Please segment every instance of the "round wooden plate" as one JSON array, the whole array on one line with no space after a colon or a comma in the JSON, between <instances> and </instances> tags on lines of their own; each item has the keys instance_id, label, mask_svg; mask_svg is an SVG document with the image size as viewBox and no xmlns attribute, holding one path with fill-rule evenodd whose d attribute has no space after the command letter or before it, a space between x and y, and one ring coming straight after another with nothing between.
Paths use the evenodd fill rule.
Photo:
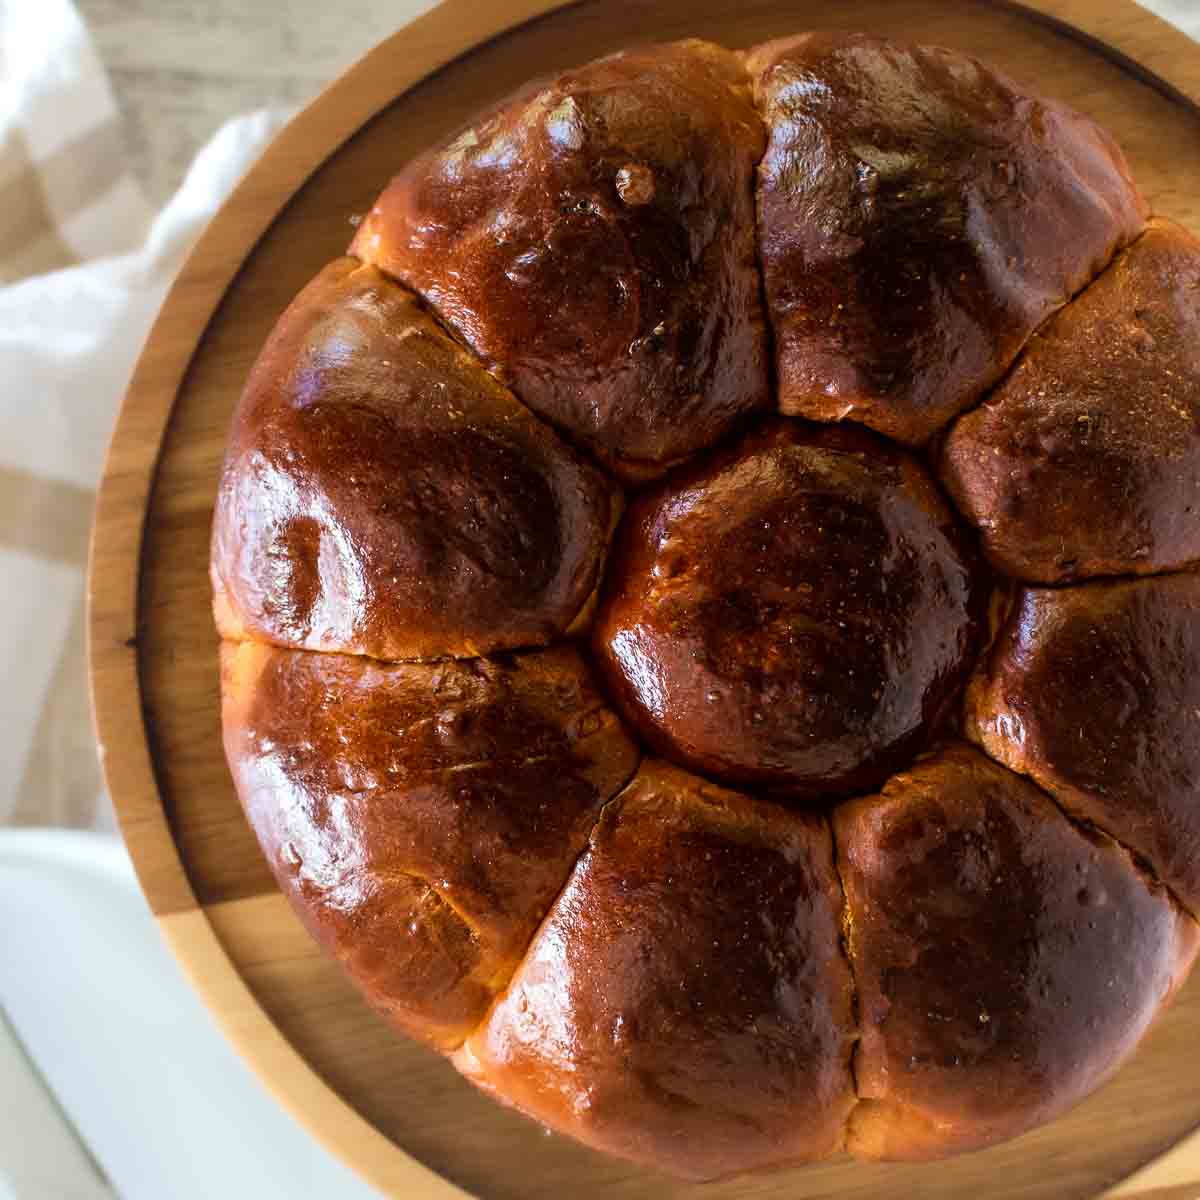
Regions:
<instances>
[{"instance_id":1,"label":"round wooden plate","mask_svg":"<svg viewBox=\"0 0 1200 1200\"><path fill-rule=\"evenodd\" d=\"M441 1060L388 1031L308 938L276 889L239 810L220 749L216 655L206 572L211 511L229 416L249 365L279 313L307 279L348 244L352 216L365 212L392 172L408 157L529 77L641 41L697 35L737 46L818 26L857 29L961 47L1092 114L1118 135L1155 209L1200 229L1200 49L1128 0L1038 0L1032 9L986 0L599 0L565 7L560 0L450 0L376 49L289 125L217 216L182 273L149 340L119 420L99 500L92 558L90 629L94 700L109 784L147 897L177 955L229 1035L283 1102L327 1144L387 1194L430 1200L472 1194L487 1200L560 1196L674 1200L700 1191L604 1158L544 1132L478 1095ZM1006 1146L944 1164L900 1167L834 1163L705 1187L705 1199L790 1197L1071 1200L1094 1197L1200 1125L1200 978L1192 984L1118 1079L1065 1119Z\"/></svg>"}]
</instances>

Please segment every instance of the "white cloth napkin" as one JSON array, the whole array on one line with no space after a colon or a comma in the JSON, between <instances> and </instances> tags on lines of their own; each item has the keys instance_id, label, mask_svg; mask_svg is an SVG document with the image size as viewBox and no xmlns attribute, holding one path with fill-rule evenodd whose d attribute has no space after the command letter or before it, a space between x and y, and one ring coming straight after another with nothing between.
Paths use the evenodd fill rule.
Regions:
<instances>
[{"instance_id":1,"label":"white cloth napkin","mask_svg":"<svg viewBox=\"0 0 1200 1200\"><path fill-rule=\"evenodd\" d=\"M136 182L124 172L117 112L105 74L70 0L0 0L0 282L0 382L0 680L0 823L106 827L113 825L93 747L88 709L83 621L84 573L93 498L114 416L141 345L175 273L199 231L281 123L285 114L263 111L233 120L219 131L196 159L177 195L153 220Z\"/></svg>"}]
</instances>

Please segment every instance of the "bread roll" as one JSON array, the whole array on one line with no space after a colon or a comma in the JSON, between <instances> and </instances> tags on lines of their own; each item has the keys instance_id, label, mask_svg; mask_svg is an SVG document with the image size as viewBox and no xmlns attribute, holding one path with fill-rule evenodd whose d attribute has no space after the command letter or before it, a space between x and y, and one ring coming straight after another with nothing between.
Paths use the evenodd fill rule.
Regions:
<instances>
[{"instance_id":1,"label":"bread roll","mask_svg":"<svg viewBox=\"0 0 1200 1200\"><path fill-rule=\"evenodd\" d=\"M1083 1098L1120 1065L1189 971L1198 947L1197 925L1109 839L1074 827L1041 791L965 746L953 745L891 779L881 794L844 804L834 815L835 837L849 908L849 947L858 994L861 1040L854 1060L859 1102L850 1118L848 1145L853 1155L871 1159L934 1159L999 1142L1053 1118Z\"/></svg>"},{"instance_id":2,"label":"bread roll","mask_svg":"<svg viewBox=\"0 0 1200 1200\"><path fill-rule=\"evenodd\" d=\"M1200 240L1170 221L1154 219L1147 230L1093 285L1047 323L1030 343L1016 369L981 407L961 418L946 441L942 474L961 511L979 528L988 559L1006 574L1033 582L1056 583L1100 575L1141 574L1179 568L1200 557Z\"/></svg>"},{"instance_id":3,"label":"bread roll","mask_svg":"<svg viewBox=\"0 0 1200 1200\"><path fill-rule=\"evenodd\" d=\"M642 478L719 439L736 421L769 404L767 345L755 253L752 175L766 139L740 59L728 50L695 40L620 53L529 85L444 144L414 159L392 182L361 226L350 251L413 286L523 401L626 477Z\"/></svg>"},{"instance_id":4,"label":"bread roll","mask_svg":"<svg viewBox=\"0 0 1200 1200\"><path fill-rule=\"evenodd\" d=\"M511 975L535 928L572 868L603 805L625 784L637 767L638 750L594 688L589 672L576 650L561 647L500 660L386 665L340 655L315 655L248 643L224 645L221 657L225 748L242 804L280 886L312 933L343 966L371 1003L411 1035L446 1050L458 1045Z\"/></svg>"},{"instance_id":5,"label":"bread roll","mask_svg":"<svg viewBox=\"0 0 1200 1200\"><path fill-rule=\"evenodd\" d=\"M211 568L221 649L224 743L236 788L273 873L301 919L379 1011L502 1102L596 1149L690 1180L813 1161L846 1150L865 1159L933 1159L989 1145L1056 1117L1114 1072L1182 982L1200 934L1200 415L1200 247L1185 230L1147 214L1118 146L1089 120L956 52L821 32L736 52L696 40L630 50L532 82L402 168L360 225L349 256L329 265L283 315L257 361L236 412L214 518Z\"/></svg>"},{"instance_id":6,"label":"bread roll","mask_svg":"<svg viewBox=\"0 0 1200 1200\"><path fill-rule=\"evenodd\" d=\"M594 1147L696 1180L820 1157L840 1148L854 1092L849 1067L853 1030L850 976L838 946L842 901L827 822L727 791L661 762L650 761L602 816L580 861L504 995L455 1059L469 1077L507 1102Z\"/></svg>"},{"instance_id":7,"label":"bread roll","mask_svg":"<svg viewBox=\"0 0 1200 1200\"><path fill-rule=\"evenodd\" d=\"M476 365L405 291L373 269L344 258L326 268L285 312L254 367L234 419L214 520L212 571L218 626L226 639L255 638L283 646L364 654L383 659L468 656L547 642L573 625L598 581L620 497L617 490Z\"/></svg>"},{"instance_id":8,"label":"bread roll","mask_svg":"<svg viewBox=\"0 0 1200 1200\"><path fill-rule=\"evenodd\" d=\"M618 703L659 752L700 771L813 799L861 791L877 784L927 742L955 702L979 646L986 592L975 555L934 485L915 458L864 431L777 420L639 498L627 516L594 632L599 663Z\"/></svg>"},{"instance_id":9,"label":"bread roll","mask_svg":"<svg viewBox=\"0 0 1200 1200\"><path fill-rule=\"evenodd\" d=\"M922 444L999 379L1035 328L1095 275L1142 227L1146 210L1120 150L1103 129L1057 102L1029 95L1010 79L963 54L935 47L907 46L860 34L819 33L768 43L748 55L757 102L767 122L769 142L756 189L760 246L768 315L774 334L780 403L785 413L831 421L850 418L908 444Z\"/></svg>"},{"instance_id":10,"label":"bread roll","mask_svg":"<svg viewBox=\"0 0 1200 1200\"><path fill-rule=\"evenodd\" d=\"M1023 588L990 661L971 686L967 700L967 731L996 759L1033 778L1080 818L1098 825L1142 857L1196 914L1200 909L1200 574L1086 585L1068 589Z\"/></svg>"}]
</instances>

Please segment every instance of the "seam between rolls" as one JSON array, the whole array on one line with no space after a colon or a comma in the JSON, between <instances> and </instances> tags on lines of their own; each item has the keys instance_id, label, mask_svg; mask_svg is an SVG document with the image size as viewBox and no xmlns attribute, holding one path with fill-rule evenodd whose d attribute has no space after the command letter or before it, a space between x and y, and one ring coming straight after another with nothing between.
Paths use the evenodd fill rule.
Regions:
<instances>
[{"instance_id":1,"label":"seam between rolls","mask_svg":"<svg viewBox=\"0 0 1200 1200\"><path fill-rule=\"evenodd\" d=\"M436 656L387 658L354 649L283 644L257 635L252 631L247 631L244 636L236 637L220 633L220 642L231 646L254 645L281 652L345 658L382 667L395 666L432 666L449 663L463 664L484 661L496 662L506 657L521 657L543 653L562 647L578 648L574 636L561 633L543 642L522 644L510 647L496 647L484 652L476 651L457 655L449 654Z\"/></svg>"},{"instance_id":2,"label":"seam between rolls","mask_svg":"<svg viewBox=\"0 0 1200 1200\"><path fill-rule=\"evenodd\" d=\"M617 534L629 505L628 495L621 485L606 475L614 487L610 500L610 519L606 530L603 549L598 558L592 586L558 639L577 639L585 640L595 622L595 618L600 606L602 594L608 579L609 570L612 566ZM582 621L581 628L575 628Z\"/></svg>"},{"instance_id":3,"label":"seam between rolls","mask_svg":"<svg viewBox=\"0 0 1200 1200\"><path fill-rule=\"evenodd\" d=\"M425 295L397 276L386 270L376 262L368 260L348 250L343 257L350 258L360 266L374 271L412 298L421 312L430 319L449 341L467 356L485 374L500 386L511 392L507 384L489 371L478 354L442 317L438 310Z\"/></svg>"},{"instance_id":4,"label":"seam between rolls","mask_svg":"<svg viewBox=\"0 0 1200 1200\"><path fill-rule=\"evenodd\" d=\"M1000 578L1015 584L1017 590L1011 596L1006 613L991 635L991 639L977 659L959 702L960 735L964 742L972 746L990 762L1036 787L1076 830L1100 835L1125 852L1137 872L1151 887L1163 890L1179 910L1200 924L1200 909L1187 904L1173 887L1161 878L1149 860L1101 825L1073 812L1068 804L1025 769L1018 770L992 753L981 737L972 735L968 711L971 690L993 678L993 665L1002 651L1002 643L1018 618L1019 608L1019 591L1038 585L1027 585L1004 576ZM1104 580L1088 580L1058 590L1080 589L1089 586L1104 586ZM1195 572L1173 572L1172 574L1189 574Z\"/></svg>"},{"instance_id":5,"label":"seam between rolls","mask_svg":"<svg viewBox=\"0 0 1200 1200\"><path fill-rule=\"evenodd\" d=\"M994 569L995 578L1007 580L1020 589L1059 592L1077 590L1094 586L1117 585L1152 581L1200 574L1200 557L1180 565L1142 573L1131 572L1092 575L1054 582L1037 582L1006 574Z\"/></svg>"},{"instance_id":6,"label":"seam between rolls","mask_svg":"<svg viewBox=\"0 0 1200 1200\"><path fill-rule=\"evenodd\" d=\"M762 246L762 228L759 218L759 195L762 184L762 169L771 148L772 129L760 100L756 79L743 58L743 64L750 92L750 103L763 128L765 136L764 150L751 170L749 183L752 214L755 267L766 342L768 383L768 390L771 401L770 414L776 417L783 415L780 406L776 331L768 298Z\"/></svg>"},{"instance_id":7,"label":"seam between rolls","mask_svg":"<svg viewBox=\"0 0 1200 1200\"><path fill-rule=\"evenodd\" d=\"M1073 811L1066 803L1031 776L1023 776L1043 793L1070 824L1085 837L1099 837L1110 843L1126 856L1134 870L1151 891L1160 891L1170 899L1179 912L1195 922L1200 922L1200 909L1195 910L1183 899L1172 885L1162 878L1148 858L1100 824Z\"/></svg>"},{"instance_id":8,"label":"seam between rolls","mask_svg":"<svg viewBox=\"0 0 1200 1200\"><path fill-rule=\"evenodd\" d=\"M1149 214L1135 237L1116 246L1101 266L1077 289L1049 310L1024 339L1006 368L981 393L976 401L955 414L936 431L922 447L922 452L927 454L931 470L940 480L945 445L961 421L986 405L990 398L1010 379L1023 363L1033 342L1056 316L1078 300L1116 266L1118 262L1146 236L1153 214ZM955 511L972 529L976 528L950 498Z\"/></svg>"},{"instance_id":9,"label":"seam between rolls","mask_svg":"<svg viewBox=\"0 0 1200 1200\"><path fill-rule=\"evenodd\" d=\"M569 636L568 632L586 611L604 584L617 529L628 503L628 489L620 479L586 447L581 445L566 432L535 411L527 404L511 382L490 370L480 354L444 320L439 310L425 294L377 264L349 254L356 262L375 271L414 299L419 308L470 363L475 369L505 391L528 417L549 434L584 465L597 472L610 489L609 497L610 517L606 530L603 550L598 559L592 585L578 607L557 637Z\"/></svg>"},{"instance_id":10,"label":"seam between rolls","mask_svg":"<svg viewBox=\"0 0 1200 1200\"><path fill-rule=\"evenodd\" d=\"M1161 877L1147 857L1133 848L1102 825L1072 810L1069 804L1026 770L1017 770L996 758L984 745L971 739L970 743L993 764L1028 783L1047 799L1071 826L1084 837L1100 837L1120 850L1128 859L1134 871L1152 891L1162 891L1180 912L1196 923L1200 923L1200 909L1195 909L1183 900L1175 888Z\"/></svg>"},{"instance_id":11,"label":"seam between rolls","mask_svg":"<svg viewBox=\"0 0 1200 1200\"><path fill-rule=\"evenodd\" d=\"M598 473L624 497L627 487L604 462L586 445L577 440L571 433L537 412L527 404L510 379L506 378L502 372L490 369L482 355L443 318L438 308L426 294L376 262L348 255L363 266L372 269L414 299L420 309L470 362L480 372L510 395L525 413L546 430L573 454Z\"/></svg>"},{"instance_id":12,"label":"seam between rolls","mask_svg":"<svg viewBox=\"0 0 1200 1200\"><path fill-rule=\"evenodd\" d=\"M600 806L580 850L571 861L562 883L544 909L519 954L514 956L514 964L504 981L497 986L484 1013L477 1023L458 1042L442 1051L447 1056L457 1053L472 1038L487 1026L496 1007L505 997L512 982L528 957L549 917L570 885L581 862L593 848L593 839L608 810L620 800L639 772L644 757L640 755L628 777L620 784L611 797Z\"/></svg>"},{"instance_id":13,"label":"seam between rolls","mask_svg":"<svg viewBox=\"0 0 1200 1200\"><path fill-rule=\"evenodd\" d=\"M847 1065L854 1094L854 1102L844 1118L840 1149L845 1150L848 1143L850 1128L854 1114L863 1101L858 1080L858 1060L862 1038L861 996L852 955L853 928L848 893L842 871L842 865L835 824L832 814L826 814L824 818L830 830L833 869L842 897L842 909L838 940L838 950L847 966L851 987L851 1015L853 1023L853 1033Z\"/></svg>"},{"instance_id":14,"label":"seam between rolls","mask_svg":"<svg viewBox=\"0 0 1200 1200\"><path fill-rule=\"evenodd\" d=\"M986 625L980 645L972 660L964 682L961 686L955 706L952 710L952 723L956 734L969 744L977 743L967 732L970 725L970 700L973 690L991 676L993 664L1000 651L1000 646L1014 619L1017 608L1017 591L1008 577L996 574L992 579L986 616Z\"/></svg>"}]
</instances>

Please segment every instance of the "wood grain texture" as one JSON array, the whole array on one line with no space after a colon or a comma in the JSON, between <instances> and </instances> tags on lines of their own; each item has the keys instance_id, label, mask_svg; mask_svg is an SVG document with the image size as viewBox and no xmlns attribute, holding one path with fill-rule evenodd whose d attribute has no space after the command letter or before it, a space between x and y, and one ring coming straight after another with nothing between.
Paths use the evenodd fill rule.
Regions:
<instances>
[{"instance_id":1,"label":"wood grain texture","mask_svg":"<svg viewBox=\"0 0 1200 1200\"><path fill-rule=\"evenodd\" d=\"M1141 1192L1137 1193L1138 1200L1196 1200L1198 1194L1194 1184L1188 1184L1180 1187L1172 1187L1164 1189L1157 1188L1150 1192Z\"/></svg>"},{"instance_id":2,"label":"wood grain texture","mask_svg":"<svg viewBox=\"0 0 1200 1200\"><path fill-rule=\"evenodd\" d=\"M1083 1200L1116 1183L1200 1123L1200 977L1195 980L1120 1077L1065 1119L1006 1146L946 1164L897 1168L838 1163L695 1189L606 1159L542 1132L473 1092L445 1063L391 1033L308 939L276 890L238 808L220 751L215 638L208 609L207 546L213 499L230 412L252 359L287 300L350 239L350 217L365 211L390 174L411 155L534 73L557 69L640 40L699 34L737 46L809 27L856 28L961 47L1092 114L1116 133L1155 208L1200 230L1200 113L1181 97L1200 98L1200 55L1186 38L1124 0L1040 0L1042 14L1072 19L1115 50L1105 52L1007 5L977 0L745 0L733 9L721 0L593 0L514 28L539 12L561 7L552 0L510 0L493 6L452 0L374 51L284 132L215 220L182 274L153 332L122 413L99 501L92 559L91 657L98 726L109 782L144 889L177 953L230 1035L277 1093L324 1140L389 1195L456 1196L452 1183L485 1198L545 1196L684 1197L960 1197ZM1133 73L1123 54L1154 68L1166 83Z\"/></svg>"},{"instance_id":3,"label":"wood grain texture","mask_svg":"<svg viewBox=\"0 0 1200 1200\"><path fill-rule=\"evenodd\" d=\"M323 0L274 0L269 5L247 0L75 0L110 81L120 111L126 166L142 186L152 207L164 206L182 180L194 156L225 120L261 107L290 108L310 102L326 84L379 41L433 5L432 0L341 0L334 6Z\"/></svg>"}]
</instances>

